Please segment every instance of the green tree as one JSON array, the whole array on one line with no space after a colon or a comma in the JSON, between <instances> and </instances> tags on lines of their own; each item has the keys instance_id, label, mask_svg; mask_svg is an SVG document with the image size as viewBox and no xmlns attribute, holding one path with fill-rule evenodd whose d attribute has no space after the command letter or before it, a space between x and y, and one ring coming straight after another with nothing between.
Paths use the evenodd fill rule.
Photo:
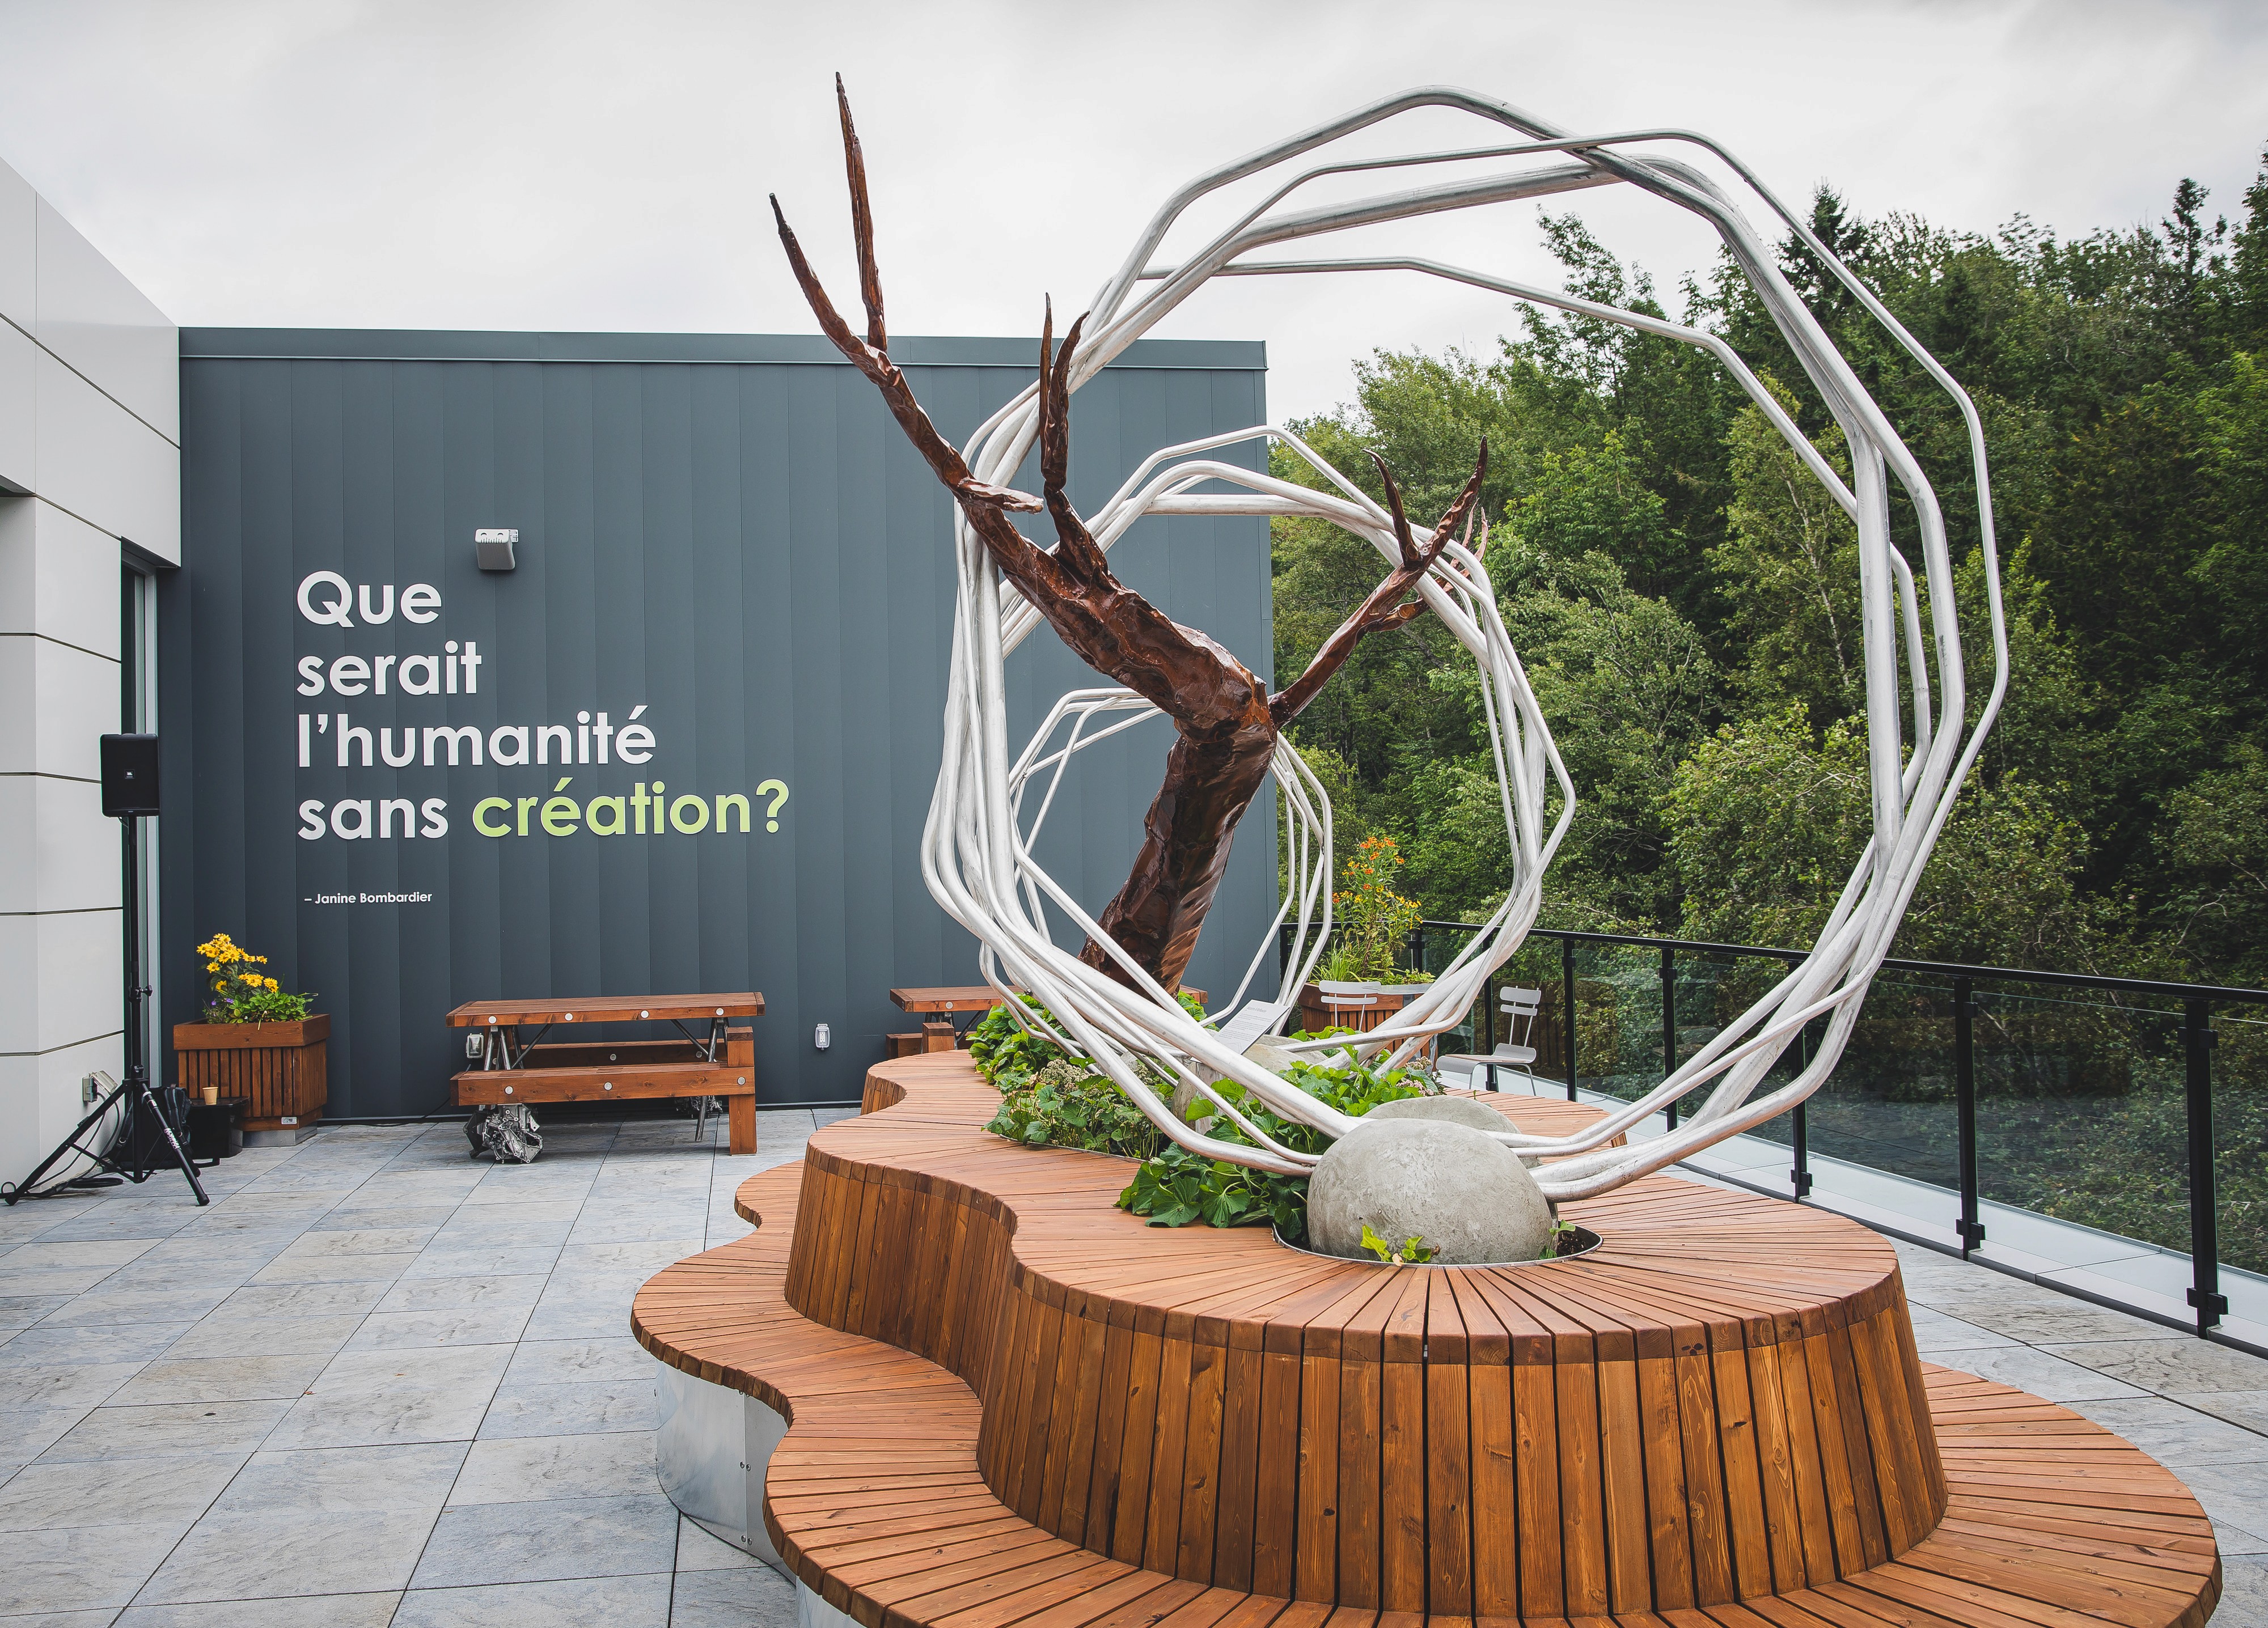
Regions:
<instances>
[{"instance_id":1,"label":"green tree","mask_svg":"<svg viewBox=\"0 0 2268 1628\"><path fill-rule=\"evenodd\" d=\"M1668 794L1670 857L1684 886L1683 930L1697 938L1794 946L1815 941L1872 832L1864 733L1839 721L1815 739L1799 705L1722 730L1680 767ZM2088 914L2074 884L2085 854L2083 835L2043 792L2013 776L1993 789L1965 788L1912 897L1894 953L1922 958L2083 969L2091 957Z\"/></svg>"},{"instance_id":2,"label":"green tree","mask_svg":"<svg viewBox=\"0 0 2268 1628\"><path fill-rule=\"evenodd\" d=\"M2230 767L2205 774L2169 797L2169 823L2160 836L2176 883L2169 906L2177 945L2187 958L2223 976L2255 983L2268 974L2268 752L2254 741L2235 746Z\"/></svg>"},{"instance_id":3,"label":"green tree","mask_svg":"<svg viewBox=\"0 0 2268 1628\"><path fill-rule=\"evenodd\" d=\"M1853 713L1864 701L1862 628L1859 617L1857 528L1759 409L1750 407L1734 416L1729 435L1732 497L1727 511L1727 540L1711 551L1707 560L1732 610L1727 630L1730 642L1744 653L1733 681L1751 710L1777 711L1791 701L1800 703L1815 728ZM1847 486L1850 470L1841 433L1830 427L1814 444ZM1775 387L1785 407L1793 399Z\"/></svg>"},{"instance_id":4,"label":"green tree","mask_svg":"<svg viewBox=\"0 0 2268 1628\"><path fill-rule=\"evenodd\" d=\"M1896 211L1869 218L1829 187L1815 194L1808 224L1964 385L1983 422L1992 480L2012 675L2000 715L1918 893L1905 950L2220 978L2268 974L2255 915L2252 799L2268 746L2268 156L2233 224L2211 216L2202 188L2182 182L2160 222L2061 237L2020 215L1990 234L1956 231ZM1802 943L1855 856L1868 818L1859 747L1863 665L1854 527L1706 354L1595 319L1528 312L1492 356L1379 352L1357 366L1351 402L1300 428L1341 468L1369 485L1368 449L1390 460L1420 515L1446 504L1487 437L1492 578L1581 802L1546 889L1546 920ZM1485 909L1512 879L1476 687L1439 624L1422 617L1396 640L1368 642L1297 734L1330 770L1344 828L1399 840L1410 887L1436 916ZM1992 679L1970 434L1955 402L1792 237L1780 249L1786 271L1918 458L1941 502L1960 603L1969 718L1981 715ZM1384 568L1373 548L1327 526L1291 520L1275 528L1278 669L1295 669ZM1705 285L1683 287L1682 319L1720 332L1774 387L1822 457L1844 469L1843 439L1779 331L1727 262ZM1572 293L1643 312L1664 309L1653 284L1567 214L1542 220ZM1892 541L1920 567L1918 517L1894 487ZM1924 656L1933 696L1944 688L1933 643Z\"/></svg>"}]
</instances>

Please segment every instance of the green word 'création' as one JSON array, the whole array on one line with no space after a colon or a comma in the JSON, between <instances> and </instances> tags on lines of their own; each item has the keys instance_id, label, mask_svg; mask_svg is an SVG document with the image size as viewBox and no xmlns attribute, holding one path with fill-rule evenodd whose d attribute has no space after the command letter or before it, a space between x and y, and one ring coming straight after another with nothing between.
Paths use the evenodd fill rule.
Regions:
<instances>
[{"instance_id":1,"label":"green word 'cr\u00e9ation'","mask_svg":"<svg viewBox=\"0 0 2268 1628\"><path fill-rule=\"evenodd\" d=\"M584 833L602 837L662 835L666 831L683 834L747 832L759 817L769 833L779 831L778 816L790 794L784 781L767 779L755 788L756 812L748 796L738 793L669 795L666 782L637 782L628 795L600 795L581 802L566 794L573 777L562 777L547 795L486 798L475 804L472 821L479 834L493 838L543 834L562 838Z\"/></svg>"}]
</instances>

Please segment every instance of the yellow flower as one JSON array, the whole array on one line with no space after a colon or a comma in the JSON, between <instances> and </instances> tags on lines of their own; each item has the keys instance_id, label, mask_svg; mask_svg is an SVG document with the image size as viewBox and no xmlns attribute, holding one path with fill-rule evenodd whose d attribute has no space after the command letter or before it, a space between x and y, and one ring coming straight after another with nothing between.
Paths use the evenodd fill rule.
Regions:
<instances>
[{"instance_id":1,"label":"yellow flower","mask_svg":"<svg viewBox=\"0 0 2268 1628\"><path fill-rule=\"evenodd\" d=\"M272 978L265 979L265 986L271 991L278 990L280 986L277 980Z\"/></svg>"}]
</instances>

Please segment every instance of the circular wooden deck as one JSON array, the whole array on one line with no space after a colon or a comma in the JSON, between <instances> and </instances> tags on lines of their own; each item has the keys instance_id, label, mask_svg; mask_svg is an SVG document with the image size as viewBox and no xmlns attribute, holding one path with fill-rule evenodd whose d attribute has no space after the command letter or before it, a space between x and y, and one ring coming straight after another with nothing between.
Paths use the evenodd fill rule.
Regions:
<instances>
[{"instance_id":1,"label":"circular wooden deck","mask_svg":"<svg viewBox=\"0 0 2268 1628\"><path fill-rule=\"evenodd\" d=\"M1915 1353L1894 1252L1874 1234L1822 1213L1658 1177L1568 1212L1606 1240L1582 1259L1511 1268L1398 1268L1326 1261L1281 1249L1263 1230L1152 1229L1110 1206L1130 1167L1094 1155L1018 1148L978 1130L998 1100L958 1053L884 1064L869 1080L868 1115L821 1131L802 1164L756 1178L742 1191L756 1234L664 1272L637 1298L635 1331L662 1360L767 1399L793 1421L769 1472L765 1522L779 1551L817 1592L864 1623L1277 1619L1342 1610L1435 1617L1646 1621L1699 1609L1719 1622L2151 1624L2202 1621L2219 1589L2210 1527L2176 1480L2132 1448L2063 1410L1984 1382L1925 1369ZM1563 1126L1594 1111L1547 1099L1490 1098L1530 1128Z\"/></svg>"}]
</instances>

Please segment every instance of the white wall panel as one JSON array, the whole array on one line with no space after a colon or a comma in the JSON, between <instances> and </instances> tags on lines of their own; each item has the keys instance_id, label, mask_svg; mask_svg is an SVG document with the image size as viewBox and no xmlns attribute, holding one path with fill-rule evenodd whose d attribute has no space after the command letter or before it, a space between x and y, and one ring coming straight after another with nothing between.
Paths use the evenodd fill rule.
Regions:
<instances>
[{"instance_id":1,"label":"white wall panel","mask_svg":"<svg viewBox=\"0 0 2268 1628\"><path fill-rule=\"evenodd\" d=\"M36 832L37 792L42 777L27 774L0 774L0 832L5 832L10 840L0 843L0 916L29 914L35 907L38 865L36 841L23 841L24 835Z\"/></svg>"},{"instance_id":2,"label":"white wall panel","mask_svg":"<svg viewBox=\"0 0 2268 1628\"><path fill-rule=\"evenodd\" d=\"M87 1074L99 1070L116 1076L122 1067L122 1038L114 1034L40 1055L0 1056L0 1180L19 1181L72 1130L84 1112L78 1082Z\"/></svg>"},{"instance_id":3,"label":"white wall panel","mask_svg":"<svg viewBox=\"0 0 2268 1628\"><path fill-rule=\"evenodd\" d=\"M45 501L37 500L33 515L38 631L46 637L115 661L120 658L122 633L120 611L121 568L117 539Z\"/></svg>"},{"instance_id":4,"label":"white wall panel","mask_svg":"<svg viewBox=\"0 0 2268 1628\"><path fill-rule=\"evenodd\" d=\"M37 348L30 339L11 325L0 321L0 488L27 492L33 488L36 471L35 387Z\"/></svg>"},{"instance_id":5,"label":"white wall panel","mask_svg":"<svg viewBox=\"0 0 2268 1628\"><path fill-rule=\"evenodd\" d=\"M33 498L0 500L0 633L33 633L115 660L121 639L119 548L115 539L50 504Z\"/></svg>"},{"instance_id":6,"label":"white wall panel","mask_svg":"<svg viewBox=\"0 0 2268 1628\"><path fill-rule=\"evenodd\" d=\"M23 1179L48 1150L48 1145L41 1141L42 1123L40 1058L28 1055L0 1055L0 1178L13 1184Z\"/></svg>"},{"instance_id":7,"label":"white wall panel","mask_svg":"<svg viewBox=\"0 0 2268 1628\"><path fill-rule=\"evenodd\" d=\"M0 495L0 634L30 634L36 631L37 587L36 500L29 496Z\"/></svg>"},{"instance_id":8,"label":"white wall panel","mask_svg":"<svg viewBox=\"0 0 2268 1628\"><path fill-rule=\"evenodd\" d=\"M30 1002L13 997L0 1005L0 1055L45 1052L116 1031L122 1023L120 913L114 909L0 918L0 986L34 994Z\"/></svg>"},{"instance_id":9,"label":"white wall panel","mask_svg":"<svg viewBox=\"0 0 2268 1628\"><path fill-rule=\"evenodd\" d=\"M180 456L178 447L125 411L49 355L40 351L37 358L38 464L34 488L39 495L173 563L180 561Z\"/></svg>"},{"instance_id":10,"label":"white wall panel","mask_svg":"<svg viewBox=\"0 0 2268 1628\"><path fill-rule=\"evenodd\" d=\"M92 781L99 778L99 736L117 730L120 715L120 679L118 664L49 640L17 634L0 634L0 693L9 703L0 707L0 774L41 774ZM15 840L7 832L0 840Z\"/></svg>"},{"instance_id":11,"label":"white wall panel","mask_svg":"<svg viewBox=\"0 0 2268 1628\"><path fill-rule=\"evenodd\" d=\"M0 775L31 774L36 756L37 715L31 702L36 693L36 640L28 634L0 634L0 698L7 698L0 705ZM15 840L20 833L0 827L0 841Z\"/></svg>"},{"instance_id":12,"label":"white wall panel","mask_svg":"<svg viewBox=\"0 0 2268 1628\"><path fill-rule=\"evenodd\" d=\"M119 727L120 536L165 560L180 560L178 335L163 314L12 171L0 165L0 1179L18 1180L70 1129L82 1111L77 1082L91 1069L118 1070L121 1050L119 827L99 815L98 737Z\"/></svg>"},{"instance_id":13,"label":"white wall panel","mask_svg":"<svg viewBox=\"0 0 2268 1628\"><path fill-rule=\"evenodd\" d=\"M31 841L13 840L0 845L0 914L116 908L120 901L121 841L119 822L101 816L99 786L78 781L29 774L0 776L0 830L31 833Z\"/></svg>"},{"instance_id":14,"label":"white wall panel","mask_svg":"<svg viewBox=\"0 0 2268 1628\"><path fill-rule=\"evenodd\" d=\"M44 200L38 202L38 319L34 332L40 343L173 443L179 443L179 374L176 330L161 312Z\"/></svg>"},{"instance_id":15,"label":"white wall panel","mask_svg":"<svg viewBox=\"0 0 2268 1628\"><path fill-rule=\"evenodd\" d=\"M0 163L0 317L29 332L36 327L36 228L38 200L33 187L7 165Z\"/></svg>"}]
</instances>

